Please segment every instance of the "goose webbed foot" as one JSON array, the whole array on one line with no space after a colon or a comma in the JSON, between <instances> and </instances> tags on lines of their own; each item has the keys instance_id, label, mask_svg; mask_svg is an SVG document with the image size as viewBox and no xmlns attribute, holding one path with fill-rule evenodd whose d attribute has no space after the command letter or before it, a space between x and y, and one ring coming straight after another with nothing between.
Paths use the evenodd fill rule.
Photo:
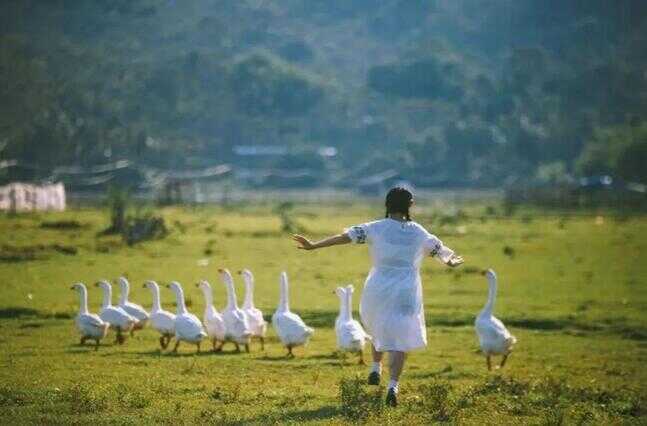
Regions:
<instances>
[{"instance_id":1,"label":"goose webbed foot","mask_svg":"<svg viewBox=\"0 0 647 426\"><path fill-rule=\"evenodd\" d=\"M288 352L286 356L288 358L294 358L294 355L292 351L292 346L287 346Z\"/></svg>"}]
</instances>

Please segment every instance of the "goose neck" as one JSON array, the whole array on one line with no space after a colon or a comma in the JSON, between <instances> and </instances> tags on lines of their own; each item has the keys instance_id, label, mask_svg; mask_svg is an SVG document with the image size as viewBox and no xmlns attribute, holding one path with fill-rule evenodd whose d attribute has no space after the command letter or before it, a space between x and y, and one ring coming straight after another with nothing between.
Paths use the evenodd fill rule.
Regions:
<instances>
[{"instance_id":1,"label":"goose neck","mask_svg":"<svg viewBox=\"0 0 647 426\"><path fill-rule=\"evenodd\" d=\"M81 314L87 314L88 312L87 297L87 291L85 287L80 287L79 290L79 299L80 303L79 312Z\"/></svg>"},{"instance_id":2,"label":"goose neck","mask_svg":"<svg viewBox=\"0 0 647 426\"><path fill-rule=\"evenodd\" d=\"M213 306L213 294L211 286L203 285L201 287L205 299L206 307L208 308Z\"/></svg>"},{"instance_id":3,"label":"goose neck","mask_svg":"<svg viewBox=\"0 0 647 426\"><path fill-rule=\"evenodd\" d=\"M156 285L152 285L151 284L150 289L152 293L152 311L155 312L161 310L160 293L159 287Z\"/></svg>"},{"instance_id":4,"label":"goose neck","mask_svg":"<svg viewBox=\"0 0 647 426\"><path fill-rule=\"evenodd\" d=\"M352 292L347 290L344 295L345 303L341 306L343 306L344 315L345 319L350 320L352 320Z\"/></svg>"},{"instance_id":5,"label":"goose neck","mask_svg":"<svg viewBox=\"0 0 647 426\"><path fill-rule=\"evenodd\" d=\"M124 280L120 280L120 292L119 305L123 305L127 303L128 302L129 290L129 284L128 282Z\"/></svg>"},{"instance_id":6,"label":"goose neck","mask_svg":"<svg viewBox=\"0 0 647 426\"><path fill-rule=\"evenodd\" d=\"M246 287L245 297L244 301L243 306L245 309L253 309L254 307L253 295L254 293L254 284L252 279L248 277L245 277L245 289Z\"/></svg>"},{"instance_id":7,"label":"goose neck","mask_svg":"<svg viewBox=\"0 0 647 426\"><path fill-rule=\"evenodd\" d=\"M112 299L112 290L110 285L104 285L106 286L102 286L103 293L103 297L102 306L104 308L108 307L112 305L111 301Z\"/></svg>"},{"instance_id":8,"label":"goose neck","mask_svg":"<svg viewBox=\"0 0 647 426\"><path fill-rule=\"evenodd\" d=\"M488 315L492 314L494 306L496 300L497 288L497 283L495 278L488 277L488 298L487 302L484 307L483 312Z\"/></svg>"},{"instance_id":9,"label":"goose neck","mask_svg":"<svg viewBox=\"0 0 647 426\"><path fill-rule=\"evenodd\" d=\"M289 307L288 293L289 289L288 281L286 276L282 274L280 285L280 295L279 310L286 312L290 310Z\"/></svg>"},{"instance_id":10,"label":"goose neck","mask_svg":"<svg viewBox=\"0 0 647 426\"><path fill-rule=\"evenodd\" d=\"M174 288L175 294L176 295L177 315L181 315L186 313L187 312L185 302L185 300L182 288L178 286Z\"/></svg>"},{"instance_id":11,"label":"goose neck","mask_svg":"<svg viewBox=\"0 0 647 426\"><path fill-rule=\"evenodd\" d=\"M230 279L226 279L225 282L226 287L227 291L227 300L228 298L227 309L230 310L236 309L238 308L237 304L237 300L233 283L234 282Z\"/></svg>"}]
</instances>

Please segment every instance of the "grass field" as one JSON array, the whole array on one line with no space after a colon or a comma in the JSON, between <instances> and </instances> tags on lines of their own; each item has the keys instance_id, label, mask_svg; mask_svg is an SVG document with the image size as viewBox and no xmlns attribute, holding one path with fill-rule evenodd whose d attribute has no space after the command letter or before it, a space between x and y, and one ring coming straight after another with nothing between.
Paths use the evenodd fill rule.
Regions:
<instances>
[{"instance_id":1,"label":"grass field","mask_svg":"<svg viewBox=\"0 0 647 426\"><path fill-rule=\"evenodd\" d=\"M227 208L163 209L161 213L172 232L165 239L128 247L117 237L96 237L108 223L107 212L89 209L62 213L0 216L0 421L4 424L141 424L343 423L356 421L414 424L448 421L464 424L647 424L647 217L544 214L524 211L508 217L475 204L448 215L432 205L418 207L415 218L466 258L466 264L453 271L430 259L422 269L429 342L428 349L410 354L401 383L400 406L393 410L382 406L383 391L363 386L367 368L356 366L354 356L344 360L335 353L334 321L339 306L332 290L341 283L356 285L355 311L369 262L366 246L348 246L315 252L297 251L270 205L252 205ZM225 291L217 276L217 267L250 268L256 275L256 303L269 318L277 305L279 271L286 270L290 276L291 307L317 330L308 347L296 349L296 359L286 359L272 329L265 353L255 344L250 354L235 354L230 346L221 354L195 353L195 346L182 345L178 356L160 352L156 332L147 328L121 346L114 345L111 333L97 352L79 345L73 321L78 306L77 295L68 288L77 281L92 284L100 278L113 279L122 274L131 279L131 299L149 308L151 295L140 286L146 278L165 283L175 279L184 284L190 310L201 317L204 301L194 282L205 277L213 284L217 307L224 307ZM495 311L520 341L504 369L488 373L471 324L486 299L486 283L479 270L493 266L500 278L499 294ZM343 227L381 216L380 205L360 206L342 205L303 205L289 214L307 234L316 237L339 232ZM43 228L41 223L75 219L79 228ZM98 312L101 293L89 285L90 311ZM172 293L162 288L162 304L172 309ZM242 297L242 281L237 281L238 294Z\"/></svg>"}]
</instances>

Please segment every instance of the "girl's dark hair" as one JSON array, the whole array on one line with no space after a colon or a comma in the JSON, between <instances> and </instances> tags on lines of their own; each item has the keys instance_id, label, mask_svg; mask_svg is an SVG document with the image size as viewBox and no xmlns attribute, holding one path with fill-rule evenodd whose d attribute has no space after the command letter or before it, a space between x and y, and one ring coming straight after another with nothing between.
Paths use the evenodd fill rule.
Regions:
<instances>
[{"instance_id":1,"label":"girl's dark hair","mask_svg":"<svg viewBox=\"0 0 647 426\"><path fill-rule=\"evenodd\" d=\"M386 210L385 217L389 218L389 214L398 213L404 214L407 221L411 220L409 211L413 197L413 194L408 190L402 187L393 187L387 194L385 202Z\"/></svg>"}]
</instances>

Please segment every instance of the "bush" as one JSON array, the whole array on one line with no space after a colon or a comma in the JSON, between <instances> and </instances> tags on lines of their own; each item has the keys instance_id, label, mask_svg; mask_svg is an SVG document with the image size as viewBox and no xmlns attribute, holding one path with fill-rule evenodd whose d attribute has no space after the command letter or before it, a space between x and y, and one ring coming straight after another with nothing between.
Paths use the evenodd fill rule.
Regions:
<instances>
[{"instance_id":1,"label":"bush","mask_svg":"<svg viewBox=\"0 0 647 426\"><path fill-rule=\"evenodd\" d=\"M383 398L382 400L383 387L379 387L374 391L369 391L363 379L358 377L354 378L345 378L340 381L340 394L341 412L343 416L350 420L355 421L364 420L372 416L378 416L382 413L383 407Z\"/></svg>"}]
</instances>

